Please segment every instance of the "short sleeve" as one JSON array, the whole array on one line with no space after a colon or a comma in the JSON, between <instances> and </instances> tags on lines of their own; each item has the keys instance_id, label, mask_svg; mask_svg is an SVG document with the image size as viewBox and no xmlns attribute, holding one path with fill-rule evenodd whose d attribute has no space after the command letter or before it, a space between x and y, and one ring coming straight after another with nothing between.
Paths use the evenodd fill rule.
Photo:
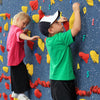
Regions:
<instances>
[{"instance_id":1,"label":"short sleeve","mask_svg":"<svg viewBox=\"0 0 100 100\"><path fill-rule=\"evenodd\" d=\"M18 29L16 31L17 42L22 42L25 41L19 38L20 35L23 31L24 30Z\"/></svg>"},{"instance_id":2,"label":"short sleeve","mask_svg":"<svg viewBox=\"0 0 100 100\"><path fill-rule=\"evenodd\" d=\"M71 45L74 41L71 33L71 30L68 30L68 31L61 33L60 34L60 38L63 42L63 43L67 45Z\"/></svg>"}]
</instances>

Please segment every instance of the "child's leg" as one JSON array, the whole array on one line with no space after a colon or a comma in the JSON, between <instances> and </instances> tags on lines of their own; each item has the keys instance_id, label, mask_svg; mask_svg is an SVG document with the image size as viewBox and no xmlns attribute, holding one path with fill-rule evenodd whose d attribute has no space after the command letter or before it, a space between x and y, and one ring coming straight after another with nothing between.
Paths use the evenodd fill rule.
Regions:
<instances>
[{"instance_id":1,"label":"child's leg","mask_svg":"<svg viewBox=\"0 0 100 100\"><path fill-rule=\"evenodd\" d=\"M54 81L53 79L53 83L51 80L51 93L53 94L53 98L55 98L52 100L77 100L77 98L75 90L75 85L73 80L71 81Z\"/></svg>"}]
</instances>

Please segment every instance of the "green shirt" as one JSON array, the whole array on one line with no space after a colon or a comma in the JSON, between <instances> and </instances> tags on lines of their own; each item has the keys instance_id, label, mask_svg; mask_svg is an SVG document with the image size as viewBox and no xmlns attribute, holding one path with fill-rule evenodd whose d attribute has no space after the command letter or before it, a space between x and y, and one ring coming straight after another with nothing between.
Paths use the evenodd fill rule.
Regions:
<instances>
[{"instance_id":1,"label":"green shirt","mask_svg":"<svg viewBox=\"0 0 100 100\"><path fill-rule=\"evenodd\" d=\"M71 30L69 30L66 32L56 34L52 37L47 37L46 41L46 45L48 52L50 56L50 79L53 80L71 80L75 79L75 78L72 65L72 55L70 47L70 43L71 44L74 42L73 39L71 32Z\"/></svg>"}]
</instances>

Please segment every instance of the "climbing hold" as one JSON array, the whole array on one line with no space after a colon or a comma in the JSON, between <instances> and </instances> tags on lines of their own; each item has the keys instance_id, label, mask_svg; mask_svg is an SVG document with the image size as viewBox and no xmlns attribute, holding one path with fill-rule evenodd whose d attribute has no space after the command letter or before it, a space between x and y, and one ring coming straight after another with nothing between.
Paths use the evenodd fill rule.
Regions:
<instances>
[{"instance_id":1,"label":"climbing hold","mask_svg":"<svg viewBox=\"0 0 100 100\"><path fill-rule=\"evenodd\" d=\"M87 100L85 99L78 99L81 100Z\"/></svg>"},{"instance_id":2,"label":"climbing hold","mask_svg":"<svg viewBox=\"0 0 100 100\"><path fill-rule=\"evenodd\" d=\"M63 25L66 31L70 30L69 29L69 22L67 21L62 23L64 24Z\"/></svg>"},{"instance_id":3,"label":"climbing hold","mask_svg":"<svg viewBox=\"0 0 100 100\"><path fill-rule=\"evenodd\" d=\"M64 0L60 0L58 1L62 1Z\"/></svg>"},{"instance_id":4,"label":"climbing hold","mask_svg":"<svg viewBox=\"0 0 100 100\"><path fill-rule=\"evenodd\" d=\"M86 0L88 5L91 6L95 5L94 4L93 0Z\"/></svg>"},{"instance_id":5,"label":"climbing hold","mask_svg":"<svg viewBox=\"0 0 100 100\"><path fill-rule=\"evenodd\" d=\"M35 55L36 59L39 64L41 63L42 56L37 53L35 53Z\"/></svg>"},{"instance_id":6,"label":"climbing hold","mask_svg":"<svg viewBox=\"0 0 100 100\"><path fill-rule=\"evenodd\" d=\"M3 56L0 55L0 60L3 64Z\"/></svg>"},{"instance_id":7,"label":"climbing hold","mask_svg":"<svg viewBox=\"0 0 100 100\"><path fill-rule=\"evenodd\" d=\"M39 14L35 14L32 16L33 22L34 20L37 24L39 21Z\"/></svg>"},{"instance_id":8,"label":"climbing hold","mask_svg":"<svg viewBox=\"0 0 100 100\"><path fill-rule=\"evenodd\" d=\"M6 81L5 83L5 87L6 89L10 89L9 85Z\"/></svg>"},{"instance_id":9,"label":"climbing hold","mask_svg":"<svg viewBox=\"0 0 100 100\"><path fill-rule=\"evenodd\" d=\"M38 98L41 98L42 94L40 90L39 89L35 89L34 91L34 95Z\"/></svg>"},{"instance_id":10,"label":"climbing hold","mask_svg":"<svg viewBox=\"0 0 100 100\"><path fill-rule=\"evenodd\" d=\"M39 11L38 9L39 19L40 21L41 19L41 18L45 16L45 15L41 9Z\"/></svg>"},{"instance_id":11,"label":"climbing hold","mask_svg":"<svg viewBox=\"0 0 100 100\"><path fill-rule=\"evenodd\" d=\"M98 0L99 1L100 3L100 0Z\"/></svg>"},{"instance_id":12,"label":"climbing hold","mask_svg":"<svg viewBox=\"0 0 100 100\"><path fill-rule=\"evenodd\" d=\"M8 97L6 93L2 93L4 100L8 100Z\"/></svg>"},{"instance_id":13,"label":"climbing hold","mask_svg":"<svg viewBox=\"0 0 100 100\"><path fill-rule=\"evenodd\" d=\"M70 0L70 4L72 4L72 0Z\"/></svg>"},{"instance_id":14,"label":"climbing hold","mask_svg":"<svg viewBox=\"0 0 100 100\"><path fill-rule=\"evenodd\" d=\"M49 3L49 10L51 10L51 5Z\"/></svg>"},{"instance_id":15,"label":"climbing hold","mask_svg":"<svg viewBox=\"0 0 100 100\"><path fill-rule=\"evenodd\" d=\"M5 47L1 45L0 46L1 50L4 54Z\"/></svg>"},{"instance_id":16,"label":"climbing hold","mask_svg":"<svg viewBox=\"0 0 100 100\"><path fill-rule=\"evenodd\" d=\"M44 41L43 43L42 39L38 39L38 45L41 50L44 51Z\"/></svg>"},{"instance_id":17,"label":"climbing hold","mask_svg":"<svg viewBox=\"0 0 100 100\"><path fill-rule=\"evenodd\" d=\"M0 25L0 34L2 31L2 27Z\"/></svg>"},{"instance_id":18,"label":"climbing hold","mask_svg":"<svg viewBox=\"0 0 100 100\"><path fill-rule=\"evenodd\" d=\"M50 64L50 57L48 53L47 56L47 63Z\"/></svg>"},{"instance_id":19,"label":"climbing hold","mask_svg":"<svg viewBox=\"0 0 100 100\"><path fill-rule=\"evenodd\" d=\"M62 16L62 12L60 12L60 19Z\"/></svg>"},{"instance_id":20,"label":"climbing hold","mask_svg":"<svg viewBox=\"0 0 100 100\"><path fill-rule=\"evenodd\" d=\"M0 15L1 18L2 16L5 21L6 19L6 17L5 13L3 13L1 14Z\"/></svg>"},{"instance_id":21,"label":"climbing hold","mask_svg":"<svg viewBox=\"0 0 100 100\"><path fill-rule=\"evenodd\" d=\"M82 52L79 52L79 56L86 62L84 63L88 63L89 55L90 54L86 54Z\"/></svg>"},{"instance_id":22,"label":"climbing hold","mask_svg":"<svg viewBox=\"0 0 100 100\"><path fill-rule=\"evenodd\" d=\"M9 20L11 15L7 13L5 13L6 16Z\"/></svg>"},{"instance_id":23,"label":"climbing hold","mask_svg":"<svg viewBox=\"0 0 100 100\"><path fill-rule=\"evenodd\" d=\"M50 0L52 6L52 4L55 4L55 0Z\"/></svg>"},{"instance_id":24,"label":"climbing hold","mask_svg":"<svg viewBox=\"0 0 100 100\"><path fill-rule=\"evenodd\" d=\"M28 7L26 6L22 6L21 8L23 12L27 13Z\"/></svg>"},{"instance_id":25,"label":"climbing hold","mask_svg":"<svg viewBox=\"0 0 100 100\"><path fill-rule=\"evenodd\" d=\"M31 75L32 77L33 73L33 64L31 64L27 63L26 66L27 69L30 76Z\"/></svg>"},{"instance_id":26,"label":"climbing hold","mask_svg":"<svg viewBox=\"0 0 100 100\"><path fill-rule=\"evenodd\" d=\"M83 9L83 13L86 14L87 10L85 6Z\"/></svg>"},{"instance_id":27,"label":"climbing hold","mask_svg":"<svg viewBox=\"0 0 100 100\"><path fill-rule=\"evenodd\" d=\"M94 17L92 20L92 25L94 25Z\"/></svg>"},{"instance_id":28,"label":"climbing hold","mask_svg":"<svg viewBox=\"0 0 100 100\"><path fill-rule=\"evenodd\" d=\"M10 24L12 25L13 21L12 17L11 20Z\"/></svg>"},{"instance_id":29,"label":"climbing hold","mask_svg":"<svg viewBox=\"0 0 100 100\"><path fill-rule=\"evenodd\" d=\"M10 100L14 100L14 97L13 99L11 93L9 96Z\"/></svg>"},{"instance_id":30,"label":"climbing hold","mask_svg":"<svg viewBox=\"0 0 100 100\"><path fill-rule=\"evenodd\" d=\"M87 71L87 78L89 78L89 71Z\"/></svg>"},{"instance_id":31,"label":"climbing hold","mask_svg":"<svg viewBox=\"0 0 100 100\"><path fill-rule=\"evenodd\" d=\"M3 69L4 72L8 73L8 67L4 66Z\"/></svg>"},{"instance_id":32,"label":"climbing hold","mask_svg":"<svg viewBox=\"0 0 100 100\"><path fill-rule=\"evenodd\" d=\"M8 22L6 22L6 24L4 26L4 30L7 31L8 31Z\"/></svg>"},{"instance_id":33,"label":"climbing hold","mask_svg":"<svg viewBox=\"0 0 100 100\"><path fill-rule=\"evenodd\" d=\"M81 69L80 68L80 66L78 62L77 64L77 70Z\"/></svg>"},{"instance_id":34,"label":"climbing hold","mask_svg":"<svg viewBox=\"0 0 100 100\"><path fill-rule=\"evenodd\" d=\"M35 1L30 1L29 4L31 7L32 11L35 10L39 9L38 8L38 0L33 0Z\"/></svg>"},{"instance_id":35,"label":"climbing hold","mask_svg":"<svg viewBox=\"0 0 100 100\"><path fill-rule=\"evenodd\" d=\"M31 31L28 31L27 34L30 38Z\"/></svg>"},{"instance_id":36,"label":"climbing hold","mask_svg":"<svg viewBox=\"0 0 100 100\"><path fill-rule=\"evenodd\" d=\"M75 17L75 16L74 12L73 12L69 20L69 28L72 29Z\"/></svg>"},{"instance_id":37,"label":"climbing hold","mask_svg":"<svg viewBox=\"0 0 100 100\"><path fill-rule=\"evenodd\" d=\"M96 53L96 51L92 50L91 49L90 54L91 58L94 63L99 63L99 54Z\"/></svg>"},{"instance_id":38,"label":"climbing hold","mask_svg":"<svg viewBox=\"0 0 100 100\"><path fill-rule=\"evenodd\" d=\"M33 50L34 42L30 41L29 39L27 42L27 44L31 50Z\"/></svg>"},{"instance_id":39,"label":"climbing hold","mask_svg":"<svg viewBox=\"0 0 100 100\"><path fill-rule=\"evenodd\" d=\"M83 40L81 41L84 41L86 37L86 35L83 35Z\"/></svg>"}]
</instances>

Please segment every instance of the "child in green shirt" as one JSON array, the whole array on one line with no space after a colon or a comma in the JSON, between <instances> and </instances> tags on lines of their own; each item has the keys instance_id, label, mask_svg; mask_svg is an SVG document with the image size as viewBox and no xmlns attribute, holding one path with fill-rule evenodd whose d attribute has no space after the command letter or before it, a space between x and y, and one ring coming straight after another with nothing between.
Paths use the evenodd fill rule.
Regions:
<instances>
[{"instance_id":1,"label":"child in green shirt","mask_svg":"<svg viewBox=\"0 0 100 100\"><path fill-rule=\"evenodd\" d=\"M62 23L67 21L68 20L64 17L62 17L58 20L57 21L58 17L59 19L60 13L58 10L54 15L46 16L45 16L40 20L39 25L40 30L43 35L47 36L46 42L46 46L49 54L50 56L50 71L51 89L51 93L53 100L75 100L77 99L75 91L75 84L74 82L75 78L72 65L72 55L70 47L70 45L74 42L73 37L75 37L77 35L81 28L81 23L80 10L79 6L81 5L78 3L74 3L73 5L73 9L75 16L74 24L73 25L72 29L67 31L68 32L63 32L64 30Z\"/></svg>"}]
</instances>

